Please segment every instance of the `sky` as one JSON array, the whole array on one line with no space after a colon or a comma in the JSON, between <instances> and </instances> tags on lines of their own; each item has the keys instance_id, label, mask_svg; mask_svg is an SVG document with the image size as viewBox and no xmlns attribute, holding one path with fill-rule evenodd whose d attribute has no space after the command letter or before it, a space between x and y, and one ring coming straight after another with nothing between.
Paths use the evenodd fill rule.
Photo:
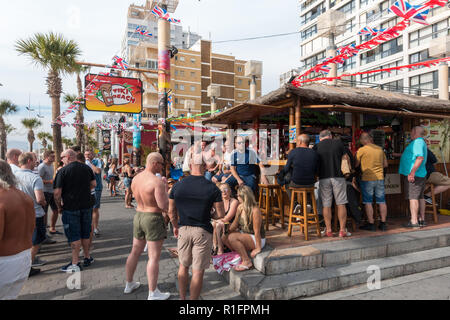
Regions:
<instances>
[{"instance_id":1,"label":"sky","mask_svg":"<svg viewBox=\"0 0 450 320\"><path fill-rule=\"evenodd\" d=\"M63 1L51 0L16 0L14 1L2 1L2 9L0 13L0 81L0 99L9 99L19 107L19 112L6 117L6 122L12 124L17 130L8 136L8 141L25 142L27 130L19 123L22 118L36 117L40 110L42 125L36 132L42 131L51 132L51 101L46 92L46 71L31 63L27 56L19 56L13 47L18 39L27 39L37 32L58 32L68 39L76 41L82 51L81 60L103 64L111 64L111 58L119 52L126 25L126 18L128 6L133 3L139 5L144 4L146 0L67 0ZM177 10L171 15L180 20L184 30L190 27L191 31L198 33L205 39L213 41L213 52L234 55L237 59L250 60L259 60L263 62L262 95L279 88L279 75L291 69L298 68L300 55L299 44L299 34L247 41L240 41L214 44L214 41L231 40L285 33L296 32L299 28L299 15L298 0L279 0L275 1L263 0L180 0ZM73 94L77 93L75 76L65 76L63 80L63 92ZM92 122L101 118L102 113L85 111L86 122ZM65 127L62 135L70 138L74 137L74 129ZM25 109L29 102L35 111L31 113ZM61 101L61 113L69 106ZM73 122L73 116L69 114L66 121ZM99 68L93 68L92 72L106 71Z\"/></svg>"}]
</instances>

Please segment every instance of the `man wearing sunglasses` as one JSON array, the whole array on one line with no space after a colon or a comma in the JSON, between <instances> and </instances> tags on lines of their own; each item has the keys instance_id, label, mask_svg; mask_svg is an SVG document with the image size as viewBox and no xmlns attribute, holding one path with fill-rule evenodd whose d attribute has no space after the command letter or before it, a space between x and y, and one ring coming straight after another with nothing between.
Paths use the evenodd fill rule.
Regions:
<instances>
[{"instance_id":1,"label":"man wearing sunglasses","mask_svg":"<svg viewBox=\"0 0 450 320\"><path fill-rule=\"evenodd\" d=\"M257 188L256 173L256 169L258 165L261 171L261 184L269 184L267 179L264 173L264 167L261 162L255 151L251 150L245 146L245 141L243 137L238 136L235 141L236 149L232 152L231 157L231 169L232 177L228 178L227 182L234 191L236 184L240 186L245 185L249 186L255 192Z\"/></svg>"}]
</instances>

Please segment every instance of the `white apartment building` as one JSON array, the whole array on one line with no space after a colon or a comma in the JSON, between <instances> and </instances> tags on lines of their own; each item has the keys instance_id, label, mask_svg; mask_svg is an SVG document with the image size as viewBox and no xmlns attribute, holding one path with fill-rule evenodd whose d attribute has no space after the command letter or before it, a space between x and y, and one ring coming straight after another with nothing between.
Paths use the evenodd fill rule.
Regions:
<instances>
[{"instance_id":1,"label":"white apartment building","mask_svg":"<svg viewBox=\"0 0 450 320\"><path fill-rule=\"evenodd\" d=\"M151 12L154 5L153 1L147 0L145 5L137 5L133 4L129 6L127 16L127 23L121 46L121 57L128 61L129 55L129 50L130 46L137 46L142 43L147 43L158 44L158 20ZM184 31L181 25L171 23L170 28L170 36L171 44L179 49L189 49L202 37L195 33L190 32L188 27L188 31ZM152 37L143 36L135 31L138 26L143 28L152 34ZM171 14L175 17L176 17L176 14Z\"/></svg>"},{"instance_id":2,"label":"white apartment building","mask_svg":"<svg viewBox=\"0 0 450 320\"><path fill-rule=\"evenodd\" d=\"M327 38L318 36L322 28L318 23L318 16L330 9L338 10L345 13L345 33L336 37L335 42L337 47L354 43L358 45L370 39L370 37L357 35L359 31L366 26L374 28L388 28L400 22L401 18L392 13L388 12L388 8L397 0L300 0L300 68L289 71L280 76L280 85L286 83L295 72L303 73L326 57ZM417 23L413 23L396 38L382 44L371 50L365 50L345 61L344 65L338 64L338 75L345 73L352 73L409 64L432 59L429 55L429 47L439 39L450 34L450 10L447 6L432 8L427 17L428 26ZM414 70L406 70L378 73L343 79L347 80L349 85L366 86L376 86L387 90L402 91L406 93L426 95L437 95L438 83L438 66L428 68L426 67ZM419 4L425 1L411 0L410 4Z\"/></svg>"}]
</instances>

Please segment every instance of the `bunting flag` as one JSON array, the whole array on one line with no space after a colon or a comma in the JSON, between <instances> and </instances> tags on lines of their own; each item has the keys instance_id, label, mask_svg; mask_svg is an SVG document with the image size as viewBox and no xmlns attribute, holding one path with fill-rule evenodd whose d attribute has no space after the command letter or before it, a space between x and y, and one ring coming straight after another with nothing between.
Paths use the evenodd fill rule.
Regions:
<instances>
[{"instance_id":1,"label":"bunting flag","mask_svg":"<svg viewBox=\"0 0 450 320\"><path fill-rule=\"evenodd\" d=\"M153 35L149 32L148 32L143 28L140 27L142 26L138 26L135 31L135 32L147 37L151 37Z\"/></svg>"},{"instance_id":2,"label":"bunting flag","mask_svg":"<svg viewBox=\"0 0 450 320\"><path fill-rule=\"evenodd\" d=\"M339 48L337 56L320 63L306 71L302 74L297 76L291 83L295 85L299 86L303 83L301 79L305 78L310 74L320 69L322 70L328 63L342 63L342 59L347 59L363 50L370 50L385 42L393 39L399 36L401 31L405 30L409 25L411 21L423 24L427 24L426 19L430 7L437 6L444 6L447 1L441 0L430 0L421 5L413 6L404 0L397 0L389 10L393 12L404 19L396 25L383 31L384 30L370 29L368 28L363 32L380 31L375 37L359 45L352 44Z\"/></svg>"},{"instance_id":3,"label":"bunting flag","mask_svg":"<svg viewBox=\"0 0 450 320\"><path fill-rule=\"evenodd\" d=\"M334 77L324 77L302 80L304 81L293 81L292 84L297 87L304 83L308 83L320 81L328 81L339 80L343 78L366 74L370 74L382 72L387 72L389 73L396 70L409 69L414 69L420 67L428 67L437 66L441 62L446 62L450 61L450 57L443 58L431 60L406 65L387 68L372 70L364 71L351 74L344 74Z\"/></svg>"},{"instance_id":4,"label":"bunting flag","mask_svg":"<svg viewBox=\"0 0 450 320\"><path fill-rule=\"evenodd\" d=\"M174 18L171 18L170 16L165 9L161 8L160 7L156 5L153 9L151 13L155 15L155 16L166 20L170 22L176 23L180 23L182 21Z\"/></svg>"},{"instance_id":5,"label":"bunting flag","mask_svg":"<svg viewBox=\"0 0 450 320\"><path fill-rule=\"evenodd\" d=\"M359 35L367 35L376 36L381 33L382 33L386 30L385 28L379 29L372 28L368 27L365 27L359 31L358 34Z\"/></svg>"},{"instance_id":6,"label":"bunting flag","mask_svg":"<svg viewBox=\"0 0 450 320\"><path fill-rule=\"evenodd\" d=\"M120 56L115 55L113 58L114 64L112 67L113 68L124 70L128 69L129 65L128 64L124 59L119 57Z\"/></svg>"}]
</instances>

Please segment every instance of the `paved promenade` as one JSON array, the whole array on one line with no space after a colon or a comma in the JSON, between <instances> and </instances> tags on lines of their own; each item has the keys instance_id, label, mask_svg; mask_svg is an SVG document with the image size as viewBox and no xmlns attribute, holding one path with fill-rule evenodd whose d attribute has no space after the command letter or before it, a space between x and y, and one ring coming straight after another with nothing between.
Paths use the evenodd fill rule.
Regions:
<instances>
[{"instance_id":1,"label":"paved promenade","mask_svg":"<svg viewBox=\"0 0 450 320\"><path fill-rule=\"evenodd\" d=\"M81 290L71 290L67 288L67 281L71 275L61 272L60 268L70 261L70 249L64 235L56 235L52 237L58 243L49 245L43 245L39 257L48 262L40 268L42 273L28 279L18 299L36 299L41 300L58 299L81 300L91 299L134 300L147 300L148 290L146 271L147 256L144 252L139 261L134 280L141 282L141 287L132 294L125 295L123 291L125 283L125 263L132 246L132 228L135 209L124 209L123 196L111 198L106 190L104 190L100 212L100 221L99 228L102 234L94 240L94 247L92 253L95 261L92 265L81 272ZM168 249L176 247L176 240L171 233L165 243L161 256L158 286L161 291L171 293L170 299L179 299L177 284L178 259L172 256ZM242 299L239 295L229 288L227 284L217 272L212 267L205 273L204 284L201 299L216 300L238 300ZM60 218L57 224L57 230L63 232Z\"/></svg>"}]
</instances>

